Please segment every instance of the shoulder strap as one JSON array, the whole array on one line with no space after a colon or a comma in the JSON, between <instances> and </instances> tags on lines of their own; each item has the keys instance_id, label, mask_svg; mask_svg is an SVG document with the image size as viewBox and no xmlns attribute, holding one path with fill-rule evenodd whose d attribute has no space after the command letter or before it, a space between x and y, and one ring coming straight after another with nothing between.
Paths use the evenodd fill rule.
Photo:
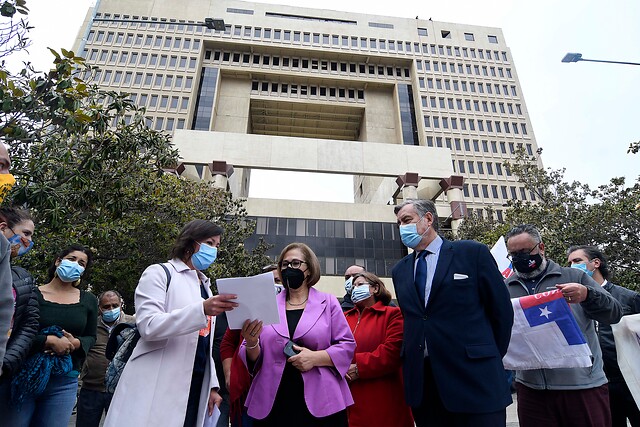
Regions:
<instances>
[{"instance_id":1,"label":"shoulder strap","mask_svg":"<svg viewBox=\"0 0 640 427\"><path fill-rule=\"evenodd\" d=\"M166 286L166 290L167 292L171 281L171 275L169 269L165 266L164 262L159 264L165 271L167 279Z\"/></svg>"}]
</instances>

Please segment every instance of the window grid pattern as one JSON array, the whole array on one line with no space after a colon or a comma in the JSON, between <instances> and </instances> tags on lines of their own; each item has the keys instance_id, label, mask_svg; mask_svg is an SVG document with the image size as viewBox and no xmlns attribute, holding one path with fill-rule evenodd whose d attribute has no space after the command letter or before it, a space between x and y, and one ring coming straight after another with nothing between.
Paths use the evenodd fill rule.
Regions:
<instances>
[{"instance_id":1,"label":"window grid pattern","mask_svg":"<svg viewBox=\"0 0 640 427\"><path fill-rule=\"evenodd\" d=\"M257 245L261 237L269 244L275 245L265 253L275 259L283 248L293 241L305 243L312 247L320 261L322 274L341 276L349 265L359 264L380 277L390 277L392 268L407 252L400 239L396 224L390 223L290 218L256 217L256 233L244 242L249 251Z\"/></svg>"}]
</instances>

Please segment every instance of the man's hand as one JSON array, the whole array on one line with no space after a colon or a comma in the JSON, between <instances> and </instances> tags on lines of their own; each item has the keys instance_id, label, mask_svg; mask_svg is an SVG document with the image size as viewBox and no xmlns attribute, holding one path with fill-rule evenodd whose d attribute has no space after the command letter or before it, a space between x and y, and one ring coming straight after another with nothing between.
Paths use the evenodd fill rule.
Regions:
<instances>
[{"instance_id":1,"label":"man's hand","mask_svg":"<svg viewBox=\"0 0 640 427\"><path fill-rule=\"evenodd\" d=\"M571 304L575 304L580 303L586 300L588 294L588 290L586 286L578 283L570 282L572 283L560 284L555 285L562 293L567 302Z\"/></svg>"}]
</instances>

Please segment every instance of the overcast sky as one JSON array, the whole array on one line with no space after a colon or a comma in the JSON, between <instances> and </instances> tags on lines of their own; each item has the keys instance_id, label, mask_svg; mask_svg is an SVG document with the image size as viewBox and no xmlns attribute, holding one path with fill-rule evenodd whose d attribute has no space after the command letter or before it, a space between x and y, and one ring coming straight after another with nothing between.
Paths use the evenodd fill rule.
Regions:
<instances>
[{"instance_id":1,"label":"overcast sky","mask_svg":"<svg viewBox=\"0 0 640 427\"><path fill-rule=\"evenodd\" d=\"M556 169L566 168L566 177L596 186L608 182L612 177L625 176L630 183L640 175L640 155L625 154L630 142L640 140L640 110L637 106L640 101L640 66L619 65L584 62L565 64L560 61L566 52L581 52L584 58L640 62L640 0L562 0L513 1L505 0L390 1L378 2L358 0L343 1L280 0L263 2L315 8L320 4L329 9L413 18L417 15L422 19L502 28L506 41L512 53L538 145L543 148L543 165ZM29 58L40 70L49 68L52 57L45 47L70 49L88 8L94 0L29 0L32 45ZM330 180L317 177L308 181L319 183L318 187L307 191L311 198L322 200L352 201L352 185L349 177ZM283 197L277 190L299 182L299 178L279 182L269 173L254 171L250 195L256 197Z\"/></svg>"}]
</instances>

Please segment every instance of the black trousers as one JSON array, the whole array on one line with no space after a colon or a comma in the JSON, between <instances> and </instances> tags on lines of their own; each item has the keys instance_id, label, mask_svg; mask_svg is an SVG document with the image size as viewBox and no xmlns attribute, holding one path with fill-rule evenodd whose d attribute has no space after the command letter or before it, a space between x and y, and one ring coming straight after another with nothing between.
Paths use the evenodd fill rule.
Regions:
<instances>
[{"instance_id":1,"label":"black trousers","mask_svg":"<svg viewBox=\"0 0 640 427\"><path fill-rule=\"evenodd\" d=\"M424 365L424 380L423 399L420 406L411 408L414 419L417 427L506 427L506 408L497 412L485 413L464 413L450 412L444 406L440 397L434 377L430 361L427 356Z\"/></svg>"},{"instance_id":2,"label":"black trousers","mask_svg":"<svg viewBox=\"0 0 640 427\"><path fill-rule=\"evenodd\" d=\"M625 382L610 382L608 386L609 388L609 400L613 427L627 427L627 418L632 427L640 427L640 412Z\"/></svg>"},{"instance_id":3,"label":"black trousers","mask_svg":"<svg viewBox=\"0 0 640 427\"><path fill-rule=\"evenodd\" d=\"M199 373L193 372L192 377L186 413L185 418L184 427L192 427L196 426L198 416L199 412L199 403L201 390L204 378L204 373Z\"/></svg>"}]
</instances>

